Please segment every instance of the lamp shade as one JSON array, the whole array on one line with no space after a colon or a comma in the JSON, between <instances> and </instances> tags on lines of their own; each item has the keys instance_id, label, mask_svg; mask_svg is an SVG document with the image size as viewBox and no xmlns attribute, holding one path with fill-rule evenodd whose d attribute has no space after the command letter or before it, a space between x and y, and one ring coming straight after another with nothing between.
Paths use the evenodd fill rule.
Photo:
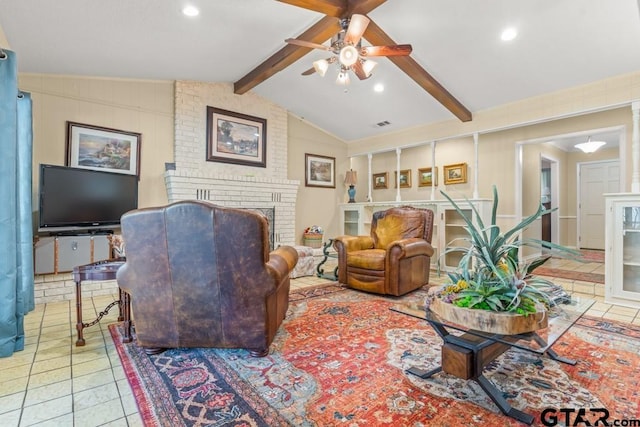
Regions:
<instances>
[{"instance_id":1,"label":"lamp shade","mask_svg":"<svg viewBox=\"0 0 640 427\"><path fill-rule=\"evenodd\" d=\"M352 170L350 170L346 172L344 184L349 186L354 185L357 183L357 172Z\"/></svg>"},{"instance_id":2,"label":"lamp shade","mask_svg":"<svg viewBox=\"0 0 640 427\"><path fill-rule=\"evenodd\" d=\"M596 151L603 146L606 145L606 141L592 141L590 136L587 142L583 143L577 144L573 147L580 149L585 153L592 153Z\"/></svg>"},{"instance_id":3,"label":"lamp shade","mask_svg":"<svg viewBox=\"0 0 640 427\"><path fill-rule=\"evenodd\" d=\"M329 64L327 60L323 59L321 59L313 62L313 66L316 71L320 76L324 77L328 69Z\"/></svg>"}]
</instances>

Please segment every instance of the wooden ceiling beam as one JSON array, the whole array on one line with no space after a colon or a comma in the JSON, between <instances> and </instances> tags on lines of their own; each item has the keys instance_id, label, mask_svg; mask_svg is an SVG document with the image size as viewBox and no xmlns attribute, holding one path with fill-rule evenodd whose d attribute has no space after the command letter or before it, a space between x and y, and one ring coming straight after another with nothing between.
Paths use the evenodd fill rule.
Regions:
<instances>
[{"instance_id":1,"label":"wooden ceiling beam","mask_svg":"<svg viewBox=\"0 0 640 427\"><path fill-rule=\"evenodd\" d=\"M280 2L310 10L322 13L326 15L338 18L347 18L354 14L361 14L366 15L379 6L388 0L307 0L276 0Z\"/></svg>"},{"instance_id":2,"label":"wooden ceiling beam","mask_svg":"<svg viewBox=\"0 0 640 427\"><path fill-rule=\"evenodd\" d=\"M419 85L459 119L464 122L472 121L472 113L450 93L432 76L413 59L409 56L391 56L387 58L396 65ZM396 44L375 22L371 21L368 26L364 34L364 38L373 45L394 45Z\"/></svg>"},{"instance_id":3,"label":"wooden ceiling beam","mask_svg":"<svg viewBox=\"0 0 640 427\"><path fill-rule=\"evenodd\" d=\"M348 8L346 0L325 0L321 1L315 0L277 0L277 1L291 5L318 12L333 17L340 18L346 12Z\"/></svg>"},{"instance_id":4,"label":"wooden ceiling beam","mask_svg":"<svg viewBox=\"0 0 640 427\"><path fill-rule=\"evenodd\" d=\"M304 56L312 50L311 48L302 47L290 44L288 44L266 60L239 80L234 83L234 93L239 94L243 94ZM340 29L339 21L335 17L326 16L319 21L299 36L297 38L315 43L321 44L337 33Z\"/></svg>"},{"instance_id":5,"label":"wooden ceiling beam","mask_svg":"<svg viewBox=\"0 0 640 427\"><path fill-rule=\"evenodd\" d=\"M347 0L348 6L344 17L349 17L353 14L361 14L365 15L369 13L384 3L388 0Z\"/></svg>"}]
</instances>

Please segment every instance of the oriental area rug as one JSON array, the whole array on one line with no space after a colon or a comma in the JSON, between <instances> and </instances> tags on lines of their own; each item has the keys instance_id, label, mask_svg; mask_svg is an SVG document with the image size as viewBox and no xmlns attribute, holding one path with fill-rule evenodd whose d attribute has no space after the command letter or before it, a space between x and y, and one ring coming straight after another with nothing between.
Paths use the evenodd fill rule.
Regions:
<instances>
[{"instance_id":1,"label":"oriental area rug","mask_svg":"<svg viewBox=\"0 0 640 427\"><path fill-rule=\"evenodd\" d=\"M158 355L148 356L134 343L122 345L120 325L114 323L109 327L145 426L499 426L517 426L523 424L503 415L476 383L459 379L441 372L423 380L404 371L413 366L431 369L439 366L442 340L426 322L389 310L397 302L422 302L427 294L425 288L403 297L384 297L346 289L335 284L292 292L289 311L266 358L253 358L243 349L172 349ZM640 327L585 317L570 329L553 347L559 355L578 359L577 365L571 366L523 350L511 349L487 366L484 375L492 381L511 405L534 416L534 425L552 425L541 423L541 413L547 408L563 409L606 408L610 420L640 419Z\"/></svg>"}]
</instances>

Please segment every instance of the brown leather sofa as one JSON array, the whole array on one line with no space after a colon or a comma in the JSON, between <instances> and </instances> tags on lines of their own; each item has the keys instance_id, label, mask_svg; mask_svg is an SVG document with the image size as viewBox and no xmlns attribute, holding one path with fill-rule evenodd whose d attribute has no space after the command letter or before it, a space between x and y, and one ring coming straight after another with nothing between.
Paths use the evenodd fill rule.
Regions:
<instances>
[{"instance_id":1,"label":"brown leather sofa","mask_svg":"<svg viewBox=\"0 0 640 427\"><path fill-rule=\"evenodd\" d=\"M249 210L226 208L199 201L182 201L164 207L140 209L126 213L121 219L122 234L126 245L126 262L117 273L117 284L130 295L137 342L151 355L167 348L193 347L246 348L255 356L265 356L287 311L290 285L289 273L297 262L298 254L291 246L282 246L269 253L268 222L263 215Z\"/></svg>"},{"instance_id":2,"label":"brown leather sofa","mask_svg":"<svg viewBox=\"0 0 640 427\"><path fill-rule=\"evenodd\" d=\"M431 210L403 206L373 213L370 236L341 236L334 239L334 247L338 254L338 281L352 288L375 293L400 296L429 283L430 263L434 250L431 244L434 216Z\"/></svg>"}]
</instances>

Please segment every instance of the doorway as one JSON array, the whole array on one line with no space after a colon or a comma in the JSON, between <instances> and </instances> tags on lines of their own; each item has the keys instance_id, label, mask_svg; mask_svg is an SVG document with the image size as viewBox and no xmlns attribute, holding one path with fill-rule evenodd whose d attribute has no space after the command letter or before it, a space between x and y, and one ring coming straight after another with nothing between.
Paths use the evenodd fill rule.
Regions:
<instances>
[{"instance_id":1,"label":"doorway","mask_svg":"<svg viewBox=\"0 0 640 427\"><path fill-rule=\"evenodd\" d=\"M551 183L550 188L551 208L559 208L550 215L551 242L577 249L584 246L580 243L581 225L589 222L580 220L580 202L582 197L580 189L585 190L585 186L581 187L577 171L580 163L591 163L589 157L599 161L616 161L619 165L618 169L610 169L606 173L617 177L621 186L623 182L625 164L620 159L625 151L625 135L626 131L624 125L563 134L516 142L516 189L515 200L516 218L523 219L525 212L532 212L542 199L545 190L542 186L542 175L547 173ZM600 152L592 155L588 155L578 152L574 145L587 140L589 136L598 140L606 140L608 153ZM543 240L541 221L523 232L523 236ZM602 232L605 228L605 221L603 216L597 223L600 225L589 227ZM614 192L609 190L614 187L608 183L608 190L599 193ZM549 238L549 232L545 229L545 240ZM590 246L594 246L594 242L585 242ZM604 203L602 203L602 212L604 212ZM548 168L549 172L542 171Z\"/></svg>"},{"instance_id":2,"label":"doorway","mask_svg":"<svg viewBox=\"0 0 640 427\"><path fill-rule=\"evenodd\" d=\"M558 237L559 219L558 215L559 197L560 199L558 174L559 164L558 160L541 154L540 161L540 186L541 204L548 210L556 207L556 210L543 215L541 219L541 240L548 242L558 243Z\"/></svg>"},{"instance_id":3,"label":"doorway","mask_svg":"<svg viewBox=\"0 0 640 427\"><path fill-rule=\"evenodd\" d=\"M578 183L579 187L577 204L578 210L578 245L580 249L590 249L605 250L605 234L604 230L605 218L605 193L616 193L620 191L620 167L619 160L609 160L578 163Z\"/></svg>"}]
</instances>

